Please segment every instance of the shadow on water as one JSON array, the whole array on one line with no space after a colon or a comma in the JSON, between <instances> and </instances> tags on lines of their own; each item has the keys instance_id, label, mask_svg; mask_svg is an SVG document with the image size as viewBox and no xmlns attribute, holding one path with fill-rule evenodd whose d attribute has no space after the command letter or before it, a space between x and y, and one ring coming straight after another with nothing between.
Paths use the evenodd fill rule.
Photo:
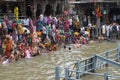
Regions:
<instances>
[{"instance_id":1,"label":"shadow on water","mask_svg":"<svg viewBox=\"0 0 120 80\"><path fill-rule=\"evenodd\" d=\"M5 65L1 65L0 68L0 80L54 80L55 74L54 75L55 71L55 66L60 65L58 66L67 65L69 63L70 63L76 60L77 58L84 59L88 57L93 55L94 54L100 53L105 51L116 47L117 45L117 43L104 42L100 43L96 42L95 43L89 44L85 46L80 47L82 48L73 49L73 47L71 51L68 51L68 49L64 50L66 49L61 48L57 51L48 53L47 54L43 54L39 56L35 57L31 59L24 59L20 61L13 63L12 63ZM90 77L92 78L94 77L89 76L88 79L90 80L90 78ZM115 73L116 70L112 68ZM101 77L100 80L102 80ZM96 80L95 78L94 80ZM94 79L91 79L92 80Z\"/></svg>"}]
</instances>

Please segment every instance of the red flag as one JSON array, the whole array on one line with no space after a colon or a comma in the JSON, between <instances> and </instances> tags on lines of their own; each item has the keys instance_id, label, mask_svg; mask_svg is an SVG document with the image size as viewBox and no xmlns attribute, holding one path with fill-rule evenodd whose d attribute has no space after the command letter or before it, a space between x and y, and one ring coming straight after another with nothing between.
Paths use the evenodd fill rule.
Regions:
<instances>
[{"instance_id":1,"label":"red flag","mask_svg":"<svg viewBox=\"0 0 120 80\"><path fill-rule=\"evenodd\" d=\"M100 6L99 3L96 7L96 14L99 19L102 15L100 10Z\"/></svg>"},{"instance_id":2,"label":"red flag","mask_svg":"<svg viewBox=\"0 0 120 80\"><path fill-rule=\"evenodd\" d=\"M98 18L102 17L102 15L100 11L97 15Z\"/></svg>"},{"instance_id":3,"label":"red flag","mask_svg":"<svg viewBox=\"0 0 120 80\"><path fill-rule=\"evenodd\" d=\"M97 5L96 9L96 13L97 15L100 11L100 5Z\"/></svg>"}]
</instances>

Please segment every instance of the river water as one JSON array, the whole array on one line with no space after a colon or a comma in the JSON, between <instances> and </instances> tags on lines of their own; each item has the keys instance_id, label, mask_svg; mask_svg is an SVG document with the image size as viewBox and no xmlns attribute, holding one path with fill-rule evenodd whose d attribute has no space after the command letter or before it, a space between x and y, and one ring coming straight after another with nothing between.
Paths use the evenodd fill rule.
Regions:
<instances>
[{"instance_id":1,"label":"river water","mask_svg":"<svg viewBox=\"0 0 120 80\"><path fill-rule=\"evenodd\" d=\"M55 80L55 66L61 66L66 65L66 64L77 60L77 58L84 59L93 55L94 54L103 52L107 50L109 50L118 46L116 45L119 43L110 42L104 41L106 42L98 43L100 42L95 42L87 45L85 46L80 47L82 48L72 49L69 53L68 48L66 49L61 48L57 51L52 52L48 53L43 53L43 54L33 58L29 59L24 59L20 61L17 62L4 65L1 65L0 68L0 80ZM114 68L110 67L112 68L108 68L106 69L110 70L116 74L120 75L120 72ZM89 76L88 77L84 77L86 78L82 80L98 80L98 77L93 79L93 77ZM101 72L105 70L104 69L102 70L101 68ZM102 78L99 78L99 80L102 80Z\"/></svg>"}]
</instances>

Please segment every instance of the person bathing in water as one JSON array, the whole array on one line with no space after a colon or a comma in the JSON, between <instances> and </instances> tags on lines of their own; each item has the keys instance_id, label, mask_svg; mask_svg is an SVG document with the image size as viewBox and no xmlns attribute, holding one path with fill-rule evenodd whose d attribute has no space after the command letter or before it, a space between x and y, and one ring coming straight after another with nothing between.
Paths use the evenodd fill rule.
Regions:
<instances>
[{"instance_id":1,"label":"person bathing in water","mask_svg":"<svg viewBox=\"0 0 120 80\"><path fill-rule=\"evenodd\" d=\"M105 39L104 38L101 34L98 38L98 41L101 42Z\"/></svg>"}]
</instances>

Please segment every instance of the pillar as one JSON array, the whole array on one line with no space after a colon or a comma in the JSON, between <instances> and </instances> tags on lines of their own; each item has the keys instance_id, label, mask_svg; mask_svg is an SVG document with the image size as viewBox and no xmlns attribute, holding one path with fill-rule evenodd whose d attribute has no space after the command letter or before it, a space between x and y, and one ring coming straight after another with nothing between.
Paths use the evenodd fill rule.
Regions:
<instances>
[{"instance_id":1,"label":"pillar","mask_svg":"<svg viewBox=\"0 0 120 80\"><path fill-rule=\"evenodd\" d=\"M55 80L60 80L60 69L57 65L55 68Z\"/></svg>"},{"instance_id":2,"label":"pillar","mask_svg":"<svg viewBox=\"0 0 120 80\"><path fill-rule=\"evenodd\" d=\"M24 11L23 16L26 16L26 4L25 0L24 0L23 4L24 6L24 10L23 13Z\"/></svg>"},{"instance_id":3,"label":"pillar","mask_svg":"<svg viewBox=\"0 0 120 80\"><path fill-rule=\"evenodd\" d=\"M109 80L108 75L108 73L104 73L104 80Z\"/></svg>"},{"instance_id":4,"label":"pillar","mask_svg":"<svg viewBox=\"0 0 120 80\"><path fill-rule=\"evenodd\" d=\"M108 50L105 54L107 60L108 58L109 60L109 52ZM108 63L106 63L106 67L108 67Z\"/></svg>"},{"instance_id":5,"label":"pillar","mask_svg":"<svg viewBox=\"0 0 120 80\"><path fill-rule=\"evenodd\" d=\"M69 68L65 68L65 80L69 80Z\"/></svg>"},{"instance_id":6,"label":"pillar","mask_svg":"<svg viewBox=\"0 0 120 80\"><path fill-rule=\"evenodd\" d=\"M37 6L37 0L34 0L34 10L33 15L36 16L36 12Z\"/></svg>"},{"instance_id":7,"label":"pillar","mask_svg":"<svg viewBox=\"0 0 120 80\"><path fill-rule=\"evenodd\" d=\"M79 59L78 58L76 65L77 63L76 67L76 71L79 71L77 72L76 73L76 78L79 79L80 79L81 74L80 76L81 72L79 72L81 67L81 64Z\"/></svg>"}]
</instances>

